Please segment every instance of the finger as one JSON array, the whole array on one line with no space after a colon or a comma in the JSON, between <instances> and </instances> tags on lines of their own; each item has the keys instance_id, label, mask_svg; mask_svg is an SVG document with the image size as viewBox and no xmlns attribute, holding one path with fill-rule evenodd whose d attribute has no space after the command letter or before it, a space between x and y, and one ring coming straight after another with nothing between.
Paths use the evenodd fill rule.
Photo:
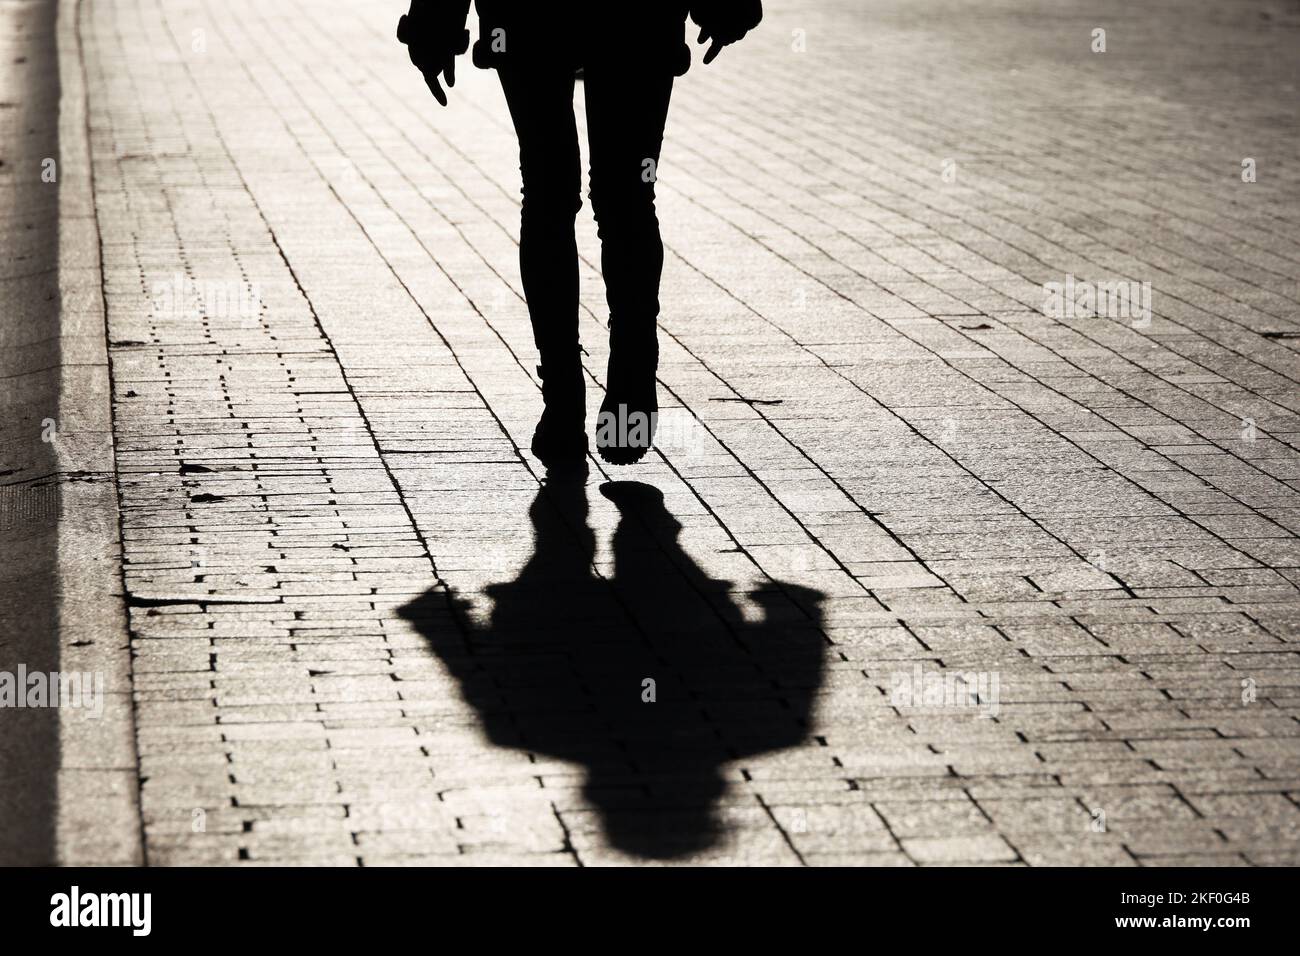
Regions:
<instances>
[{"instance_id":1,"label":"finger","mask_svg":"<svg viewBox=\"0 0 1300 956\"><path fill-rule=\"evenodd\" d=\"M455 86L455 57L449 57L444 68L444 73L447 85L450 88Z\"/></svg>"},{"instance_id":2,"label":"finger","mask_svg":"<svg viewBox=\"0 0 1300 956\"><path fill-rule=\"evenodd\" d=\"M714 40L704 57L703 62L706 65L711 63L720 53L724 46L720 41Z\"/></svg>"},{"instance_id":3,"label":"finger","mask_svg":"<svg viewBox=\"0 0 1300 956\"><path fill-rule=\"evenodd\" d=\"M447 97L438 80L438 74L431 72L425 72L424 77L428 86L434 97L440 105L445 107L448 102Z\"/></svg>"},{"instance_id":4,"label":"finger","mask_svg":"<svg viewBox=\"0 0 1300 956\"><path fill-rule=\"evenodd\" d=\"M703 44L710 36L709 31L707 27L702 27L696 42Z\"/></svg>"}]
</instances>

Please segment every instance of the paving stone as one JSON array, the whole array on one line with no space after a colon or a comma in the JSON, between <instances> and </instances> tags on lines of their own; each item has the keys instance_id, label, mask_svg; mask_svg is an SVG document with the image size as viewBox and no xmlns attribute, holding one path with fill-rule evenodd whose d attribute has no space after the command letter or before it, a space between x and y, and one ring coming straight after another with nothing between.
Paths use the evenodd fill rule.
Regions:
<instances>
[{"instance_id":1,"label":"paving stone","mask_svg":"<svg viewBox=\"0 0 1300 956\"><path fill-rule=\"evenodd\" d=\"M146 860L159 864L540 865L655 863L818 865L1294 863L1297 767L1300 406L1296 385L1297 178L1278 158L1294 145L1276 118L1289 68L1280 36L1221 20L1208 0L1182 5L1179 27L1208 41L1191 80L1175 43L1121 43L1168 27L1170 12L1107 1L1115 47L1099 55L1052 4L1033 3L1014 24L994 23L975 2L954 3L940 22L905 0L771 0L763 28L708 69L697 62L675 93L658 193L667 251L661 322L662 448L633 470L594 466L584 488L542 492L542 469L525 449L541 402L518 272L518 153L494 76L465 69L447 110L436 110L392 35L390 11L329 0L311 7L181 0L162 6L119 0L85 7L81 29L103 273ZM1151 321L1043 314L1044 282L1150 281ZM589 407L597 404L608 354L595 232L585 212L579 226ZM600 486L632 477L662 490L664 511L623 520ZM1109 148L1079 151L1044 125L1046 115ZM1241 142L1259 156L1259 182L1241 182Z\"/></svg>"}]
</instances>

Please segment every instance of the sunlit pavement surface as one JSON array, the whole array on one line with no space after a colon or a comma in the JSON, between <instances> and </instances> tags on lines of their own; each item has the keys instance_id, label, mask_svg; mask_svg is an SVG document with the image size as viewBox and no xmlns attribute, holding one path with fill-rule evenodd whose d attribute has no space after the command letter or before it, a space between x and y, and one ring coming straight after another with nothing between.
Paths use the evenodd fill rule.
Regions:
<instances>
[{"instance_id":1,"label":"sunlit pavement surface","mask_svg":"<svg viewBox=\"0 0 1300 956\"><path fill-rule=\"evenodd\" d=\"M632 469L592 465L586 484L539 495L543 470L526 450L541 399L517 265L517 148L495 76L463 66L448 109L438 109L392 34L403 3L82 0L70 35L80 41L107 326L130 661L109 678L133 692L139 812L90 837L61 833L64 860L132 855L151 864L1279 864L1299 861L1300 317L1299 6L1283 0L1071 4L1038 0L771 0L760 31L678 82L657 186L667 252L661 324L660 449ZM579 220L590 409L598 405L607 357L598 247L588 205Z\"/></svg>"}]
</instances>

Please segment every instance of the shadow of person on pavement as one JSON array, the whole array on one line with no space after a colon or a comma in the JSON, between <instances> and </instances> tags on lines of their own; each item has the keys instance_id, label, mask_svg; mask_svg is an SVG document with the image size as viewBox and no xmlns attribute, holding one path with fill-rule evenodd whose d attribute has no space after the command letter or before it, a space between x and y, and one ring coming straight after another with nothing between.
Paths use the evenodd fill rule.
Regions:
<instances>
[{"instance_id":1,"label":"shadow of person on pavement","mask_svg":"<svg viewBox=\"0 0 1300 956\"><path fill-rule=\"evenodd\" d=\"M684 552L678 540L682 525L666 510L660 490L637 482L609 482L599 488L621 514L612 540L613 575L605 580L594 573L595 537L588 525L586 490L581 481L550 481L531 503L534 552L515 580L486 588L494 604L487 627L449 628L447 592L438 587L402 608L454 676L494 744L580 765L586 770L584 796L599 812L609 845L634 856L667 859L706 850L722 837L716 806L726 787L721 768L728 762L797 745L808 737L814 696L820 685L824 643L820 610L822 593L779 582L747 595L759 620L746 620L727 581L712 579Z\"/></svg>"}]
</instances>

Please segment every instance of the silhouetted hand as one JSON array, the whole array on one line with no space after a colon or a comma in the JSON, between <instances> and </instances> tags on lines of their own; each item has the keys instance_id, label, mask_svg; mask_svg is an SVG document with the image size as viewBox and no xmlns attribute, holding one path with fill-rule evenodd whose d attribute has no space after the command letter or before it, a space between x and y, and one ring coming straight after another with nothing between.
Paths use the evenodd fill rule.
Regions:
<instances>
[{"instance_id":1,"label":"silhouetted hand","mask_svg":"<svg viewBox=\"0 0 1300 956\"><path fill-rule=\"evenodd\" d=\"M469 32L466 25L471 0L412 0L409 13L400 17L397 32L397 39L407 46L411 61L421 72L430 90L441 105L447 106L447 96L441 85L440 77L445 79L447 87L453 87L455 82L455 57L469 48Z\"/></svg>"},{"instance_id":2,"label":"silhouetted hand","mask_svg":"<svg viewBox=\"0 0 1300 956\"><path fill-rule=\"evenodd\" d=\"M712 41L702 61L707 65L716 58L723 48L740 40L751 30L758 26L762 19L762 0L694 0L691 5L691 19L702 28L697 42Z\"/></svg>"}]
</instances>

